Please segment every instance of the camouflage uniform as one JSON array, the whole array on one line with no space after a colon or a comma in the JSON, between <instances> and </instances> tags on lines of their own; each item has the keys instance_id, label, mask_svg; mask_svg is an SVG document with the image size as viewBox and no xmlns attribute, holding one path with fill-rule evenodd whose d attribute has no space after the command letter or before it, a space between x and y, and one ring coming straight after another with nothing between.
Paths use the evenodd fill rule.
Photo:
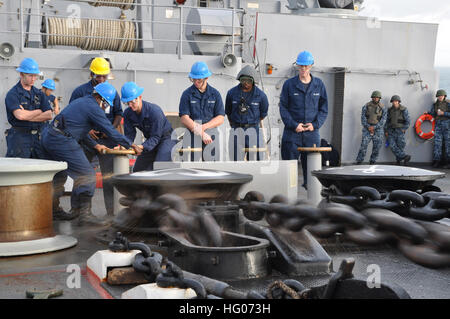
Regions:
<instances>
[{"instance_id":1,"label":"camouflage uniform","mask_svg":"<svg viewBox=\"0 0 450 319\"><path fill-rule=\"evenodd\" d=\"M361 123L363 127L362 132L362 140L361 144L356 160L357 163L361 163L364 160L367 150L368 145L372 140L373 144L373 148L372 153L370 159L371 164L375 163L378 157L379 150L383 144L384 125L386 121L387 113L384 107L380 102L376 104L372 101L363 106L361 116ZM369 129L370 126L374 126L375 130L373 135L370 134Z\"/></svg>"},{"instance_id":2,"label":"camouflage uniform","mask_svg":"<svg viewBox=\"0 0 450 319\"><path fill-rule=\"evenodd\" d=\"M430 113L436 120L434 140L433 155L433 161L439 161L444 158L442 158L442 146L444 142L445 144L447 159L450 155L450 103L446 100L441 101L443 102L436 101L431 108ZM445 112L444 115L438 116L436 111L439 109Z\"/></svg>"},{"instance_id":3,"label":"camouflage uniform","mask_svg":"<svg viewBox=\"0 0 450 319\"><path fill-rule=\"evenodd\" d=\"M406 145L404 130L405 131L410 127L410 120L409 113L406 107L400 104L400 105L397 109L393 106L390 107L387 112L387 118L385 126L385 130L388 135L387 139L390 147L392 151L396 157L397 162L399 162L405 158L407 154L403 151Z\"/></svg>"}]
</instances>

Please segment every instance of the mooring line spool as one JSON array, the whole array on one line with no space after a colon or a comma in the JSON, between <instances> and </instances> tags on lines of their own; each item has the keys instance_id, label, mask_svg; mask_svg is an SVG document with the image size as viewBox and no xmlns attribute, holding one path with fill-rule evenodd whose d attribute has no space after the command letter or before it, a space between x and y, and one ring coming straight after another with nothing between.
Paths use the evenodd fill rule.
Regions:
<instances>
[{"instance_id":1,"label":"mooring line spool","mask_svg":"<svg viewBox=\"0 0 450 319\"><path fill-rule=\"evenodd\" d=\"M85 50L109 50L123 52L131 52L135 51L137 44L137 29L135 23L131 21L119 20L107 20L80 18L69 18L49 17L47 23L48 28L47 33L48 45L54 45L75 46Z\"/></svg>"}]
</instances>

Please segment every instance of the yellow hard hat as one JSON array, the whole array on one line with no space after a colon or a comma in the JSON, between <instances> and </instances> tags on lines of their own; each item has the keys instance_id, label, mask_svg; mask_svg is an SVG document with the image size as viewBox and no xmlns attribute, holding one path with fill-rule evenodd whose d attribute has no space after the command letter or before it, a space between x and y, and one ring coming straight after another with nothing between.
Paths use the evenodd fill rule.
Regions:
<instances>
[{"instance_id":1,"label":"yellow hard hat","mask_svg":"<svg viewBox=\"0 0 450 319\"><path fill-rule=\"evenodd\" d=\"M90 65L90 71L94 73L95 74L102 75L106 75L110 73L110 67L109 63L106 59L98 57L93 59Z\"/></svg>"}]
</instances>

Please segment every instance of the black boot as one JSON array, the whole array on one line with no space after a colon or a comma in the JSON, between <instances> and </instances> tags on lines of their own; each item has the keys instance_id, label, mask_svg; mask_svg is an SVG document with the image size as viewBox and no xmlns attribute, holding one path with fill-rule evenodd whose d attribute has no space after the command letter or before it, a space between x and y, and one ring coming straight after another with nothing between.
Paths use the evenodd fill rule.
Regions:
<instances>
[{"instance_id":1,"label":"black boot","mask_svg":"<svg viewBox=\"0 0 450 319\"><path fill-rule=\"evenodd\" d=\"M92 204L92 197L88 196L83 196L82 194L79 198L79 215L78 226L90 225L101 226L105 226L110 224L110 222L101 218L96 217L98 216L93 215L91 210Z\"/></svg>"},{"instance_id":2,"label":"black boot","mask_svg":"<svg viewBox=\"0 0 450 319\"><path fill-rule=\"evenodd\" d=\"M62 208L57 209L59 210L53 210L53 220L72 220L78 217L79 216L79 212L76 210L72 210L69 212L64 211Z\"/></svg>"},{"instance_id":3,"label":"black boot","mask_svg":"<svg viewBox=\"0 0 450 319\"><path fill-rule=\"evenodd\" d=\"M432 164L433 169L434 168L438 168L439 166L439 161L438 160L434 160Z\"/></svg>"},{"instance_id":4,"label":"black boot","mask_svg":"<svg viewBox=\"0 0 450 319\"><path fill-rule=\"evenodd\" d=\"M406 155L403 159L404 165L405 165L411 160L411 156L410 155Z\"/></svg>"},{"instance_id":5,"label":"black boot","mask_svg":"<svg viewBox=\"0 0 450 319\"><path fill-rule=\"evenodd\" d=\"M79 215L77 210L72 210L69 212L64 211L60 206L60 203L59 198L54 198L53 201L53 220L71 220L75 219Z\"/></svg>"}]
</instances>

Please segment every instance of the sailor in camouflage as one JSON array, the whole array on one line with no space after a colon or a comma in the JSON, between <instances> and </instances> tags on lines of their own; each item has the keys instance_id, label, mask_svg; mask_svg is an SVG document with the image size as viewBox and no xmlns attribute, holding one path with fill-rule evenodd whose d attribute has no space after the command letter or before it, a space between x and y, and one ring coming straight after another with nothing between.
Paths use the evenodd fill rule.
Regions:
<instances>
[{"instance_id":1,"label":"sailor in camouflage","mask_svg":"<svg viewBox=\"0 0 450 319\"><path fill-rule=\"evenodd\" d=\"M365 157L368 145L372 140L373 144L372 152L369 164L375 164L379 154L379 150L383 143L383 133L387 115L386 110L381 102L381 91L374 91L371 96L372 100L363 106L361 115L362 133L362 141L356 160L356 164L361 164Z\"/></svg>"},{"instance_id":2,"label":"sailor in camouflage","mask_svg":"<svg viewBox=\"0 0 450 319\"><path fill-rule=\"evenodd\" d=\"M441 160L449 162L448 161L450 154L450 103L446 99L447 94L445 90L441 89L437 91L436 96L437 100L432 106L429 112L435 119L436 122L434 139L433 156L433 167L438 167ZM446 150L446 157L448 158L443 158L442 152L443 142Z\"/></svg>"},{"instance_id":3,"label":"sailor in camouflage","mask_svg":"<svg viewBox=\"0 0 450 319\"><path fill-rule=\"evenodd\" d=\"M406 145L405 134L410 125L410 119L408 111L406 107L401 104L401 98L397 95L393 95L390 101L392 105L387 112L387 118L385 126L385 136L387 137L388 143L390 147L396 158L397 164L401 164L402 160L405 164L411 160L411 156L406 154L404 150Z\"/></svg>"}]
</instances>

